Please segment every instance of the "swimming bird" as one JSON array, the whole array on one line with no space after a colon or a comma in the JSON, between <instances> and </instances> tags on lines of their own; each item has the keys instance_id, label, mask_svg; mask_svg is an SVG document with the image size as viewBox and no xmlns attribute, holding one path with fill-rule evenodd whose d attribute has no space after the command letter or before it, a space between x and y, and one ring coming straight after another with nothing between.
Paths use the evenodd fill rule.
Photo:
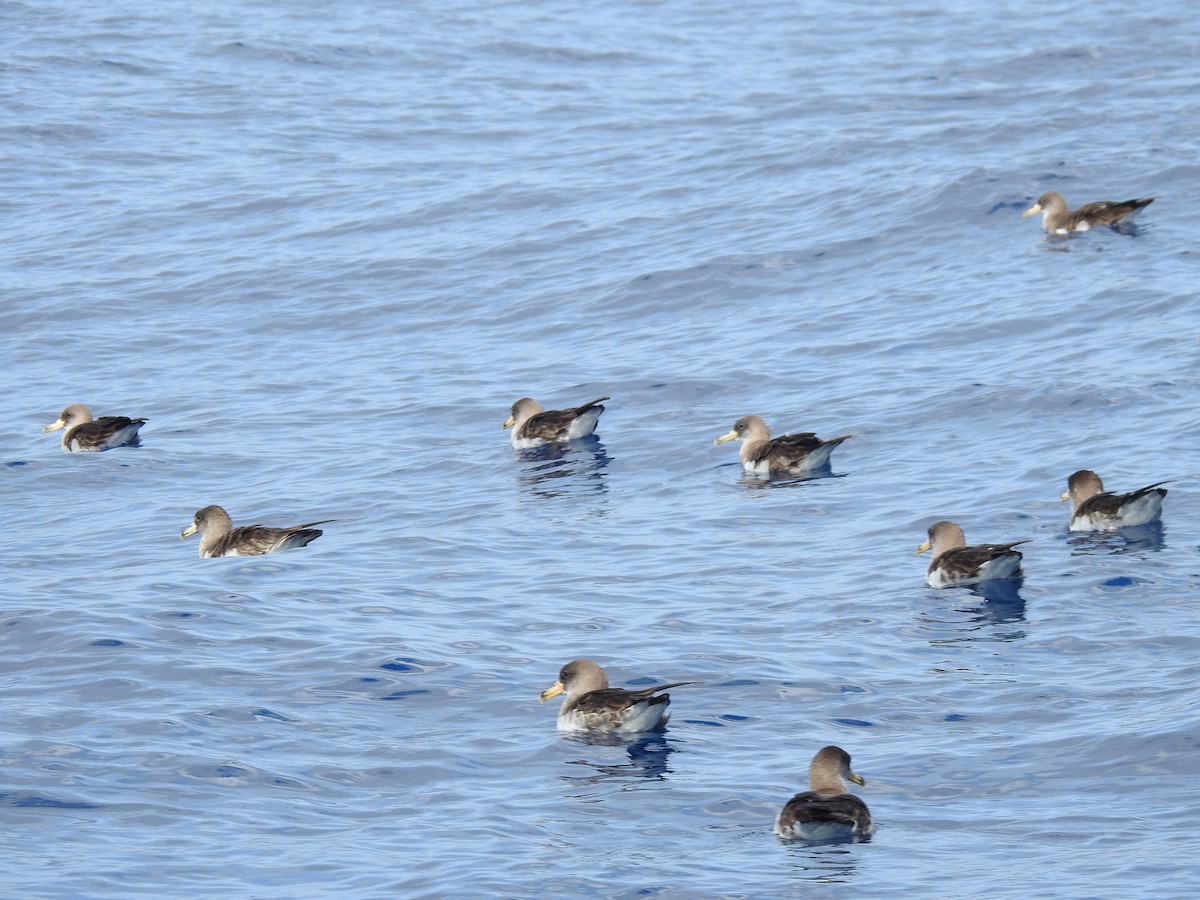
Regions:
<instances>
[{"instance_id":1,"label":"swimming bird","mask_svg":"<svg viewBox=\"0 0 1200 900\"><path fill-rule=\"evenodd\" d=\"M527 397L517 401L512 405L510 417L502 424L505 429L512 427L511 438L512 446L517 449L527 449L555 441L562 442L583 438L592 434L605 407L600 404L610 397L602 397L576 408L546 411L537 401Z\"/></svg>"},{"instance_id":2,"label":"swimming bird","mask_svg":"<svg viewBox=\"0 0 1200 900\"><path fill-rule=\"evenodd\" d=\"M620 688L610 688L604 669L588 659L577 659L563 666L554 685L542 692L539 698L542 703L561 694L566 695L558 713L557 726L560 731L577 731L633 733L657 730L669 720L669 695L659 692L691 682L677 682L631 691Z\"/></svg>"},{"instance_id":3,"label":"swimming bird","mask_svg":"<svg viewBox=\"0 0 1200 900\"><path fill-rule=\"evenodd\" d=\"M149 420L142 418L130 418L122 416L103 416L95 420L89 409L82 404L75 403L65 408L58 419L42 429L42 434L63 429L62 446L67 452L97 452L128 444L137 444L139 428Z\"/></svg>"},{"instance_id":4,"label":"swimming bird","mask_svg":"<svg viewBox=\"0 0 1200 900\"><path fill-rule=\"evenodd\" d=\"M323 534L322 530L312 527L335 520L323 520L293 527L277 528L257 524L233 528L230 517L221 506L211 505L196 512L193 522L180 533L181 540L198 533L200 537L199 557L209 558L264 555L276 551L304 546Z\"/></svg>"},{"instance_id":5,"label":"swimming bird","mask_svg":"<svg viewBox=\"0 0 1200 900\"><path fill-rule=\"evenodd\" d=\"M847 779L863 787L866 780L850 770L851 757L845 750L833 745L822 748L814 757L809 768L809 781L811 790L796 794L784 806L776 820L775 833L782 838L795 838L816 841L841 840L870 835L875 829L867 806L861 798L848 792Z\"/></svg>"},{"instance_id":6,"label":"swimming bird","mask_svg":"<svg viewBox=\"0 0 1200 900\"><path fill-rule=\"evenodd\" d=\"M1024 540L1003 544L988 544L967 546L962 529L953 522L941 519L928 528L928 539L917 548L917 555L932 550L932 557L926 576L928 586L936 588L957 585L966 585L992 579L1016 578L1021 575L1022 554L1012 548L1029 541Z\"/></svg>"},{"instance_id":7,"label":"swimming bird","mask_svg":"<svg viewBox=\"0 0 1200 900\"><path fill-rule=\"evenodd\" d=\"M1060 501L1071 500L1072 508L1069 531L1112 531L1125 527L1134 527L1160 521L1162 503L1168 491L1160 486L1168 482L1161 482L1124 494L1105 492L1099 475L1090 470L1080 470L1068 477L1068 491L1061 495Z\"/></svg>"},{"instance_id":8,"label":"swimming bird","mask_svg":"<svg viewBox=\"0 0 1200 900\"><path fill-rule=\"evenodd\" d=\"M714 439L714 446L734 439L742 442L739 455L746 472L763 476L777 473L800 474L818 470L828 465L832 451L844 441L853 436L849 434L823 441L811 432L788 434L772 439L764 421L758 415L747 415L737 420L730 431Z\"/></svg>"},{"instance_id":9,"label":"swimming bird","mask_svg":"<svg viewBox=\"0 0 1200 900\"><path fill-rule=\"evenodd\" d=\"M1154 201L1154 197L1128 200L1121 202L1101 201L1089 203L1072 212L1064 199L1058 192L1050 191L1038 198L1037 202L1023 213L1025 217L1041 212L1043 216L1043 227L1046 232L1056 234L1066 234L1072 232L1083 232L1098 226L1113 226L1130 221L1142 209Z\"/></svg>"}]
</instances>

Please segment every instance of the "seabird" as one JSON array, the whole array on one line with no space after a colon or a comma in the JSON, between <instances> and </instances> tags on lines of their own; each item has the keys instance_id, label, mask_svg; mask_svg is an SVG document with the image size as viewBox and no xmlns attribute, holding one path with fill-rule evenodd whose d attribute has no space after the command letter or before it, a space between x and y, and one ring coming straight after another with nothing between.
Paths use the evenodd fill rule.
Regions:
<instances>
[{"instance_id":1,"label":"seabird","mask_svg":"<svg viewBox=\"0 0 1200 900\"><path fill-rule=\"evenodd\" d=\"M1101 201L1089 203L1072 212L1064 199L1059 193L1051 191L1038 198L1037 202L1022 214L1027 217L1042 211L1043 217L1043 227L1046 232L1056 234L1067 234L1071 232L1083 232L1098 226L1112 226L1129 221L1142 209L1154 201L1154 197L1128 200L1121 202Z\"/></svg>"},{"instance_id":2,"label":"seabird","mask_svg":"<svg viewBox=\"0 0 1200 900\"><path fill-rule=\"evenodd\" d=\"M800 474L815 471L827 466L833 450L852 435L844 435L823 441L811 432L788 434L772 439L765 423L758 415L747 415L737 420L730 431L714 439L714 446L732 440L741 440L740 458L746 472L763 476L777 473Z\"/></svg>"},{"instance_id":3,"label":"seabird","mask_svg":"<svg viewBox=\"0 0 1200 900\"><path fill-rule=\"evenodd\" d=\"M230 517L221 506L211 505L196 512L193 522L180 533L181 540L197 533L201 534L199 552L200 558L209 558L264 555L276 551L304 546L323 534L322 530L312 527L335 520L324 520L286 528L278 528L255 524L233 528Z\"/></svg>"},{"instance_id":4,"label":"seabird","mask_svg":"<svg viewBox=\"0 0 1200 900\"><path fill-rule=\"evenodd\" d=\"M1124 494L1105 492L1100 477L1092 470L1080 470L1069 476L1068 490L1059 497L1064 502L1070 499L1072 507L1069 531L1112 531L1125 527L1134 527L1160 521L1162 503L1168 491L1160 486L1168 482L1161 482Z\"/></svg>"},{"instance_id":5,"label":"seabird","mask_svg":"<svg viewBox=\"0 0 1200 900\"><path fill-rule=\"evenodd\" d=\"M64 428L61 444L67 452L97 452L128 444L137 444L139 428L148 420L144 418L130 418L122 416L104 416L94 420L90 410L82 404L75 403L64 409L57 420L41 429L43 434Z\"/></svg>"},{"instance_id":6,"label":"seabird","mask_svg":"<svg viewBox=\"0 0 1200 900\"><path fill-rule=\"evenodd\" d=\"M512 405L510 417L503 423L503 428L512 427L511 438L512 446L517 449L528 449L551 442L563 442L583 438L592 434L605 407L600 404L610 397L602 397L576 408L546 411L537 401L527 397L517 401Z\"/></svg>"},{"instance_id":7,"label":"seabird","mask_svg":"<svg viewBox=\"0 0 1200 900\"><path fill-rule=\"evenodd\" d=\"M561 694L566 695L558 713L557 726L560 731L585 731L607 733L633 733L657 730L669 720L669 695L659 692L691 682L677 682L631 691L620 688L610 688L604 670L589 659L577 659L563 666L554 685L542 692L539 698L542 703Z\"/></svg>"},{"instance_id":8,"label":"seabird","mask_svg":"<svg viewBox=\"0 0 1200 900\"><path fill-rule=\"evenodd\" d=\"M867 805L857 796L850 793L846 781L851 781L861 786L865 786L865 779L850 770L851 758L846 751L836 746L826 746L815 755L809 767L809 781L811 790L796 794L784 806L776 819L775 830L777 836L815 841L843 840L872 834L874 827Z\"/></svg>"},{"instance_id":9,"label":"seabird","mask_svg":"<svg viewBox=\"0 0 1200 900\"><path fill-rule=\"evenodd\" d=\"M964 585L992 579L1006 579L1020 577L1022 554L1012 548L1029 541L1024 540L1003 544L966 545L963 531L956 523L942 519L928 528L928 539L917 548L917 555L932 550L932 558L927 572L926 583L935 588L957 585Z\"/></svg>"}]
</instances>

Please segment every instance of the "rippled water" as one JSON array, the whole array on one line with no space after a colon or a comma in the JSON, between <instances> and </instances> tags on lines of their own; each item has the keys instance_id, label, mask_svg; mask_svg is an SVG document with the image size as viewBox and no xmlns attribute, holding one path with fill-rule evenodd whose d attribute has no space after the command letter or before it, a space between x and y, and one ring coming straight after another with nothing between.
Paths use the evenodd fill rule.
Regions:
<instances>
[{"instance_id":1,"label":"rippled water","mask_svg":"<svg viewBox=\"0 0 1200 900\"><path fill-rule=\"evenodd\" d=\"M0 801L10 836L0 878L10 896L808 896L1190 896L1194 893L1197 671L1196 333L1197 51L1191 4L1057 3L645 3L211 4L14 2L1 7L3 332L4 574ZM679 680L668 731L629 742L563 738L535 697L574 656L597 658L620 686ZM782 845L770 832L776 810L803 783L809 757L828 742L851 751L879 832L861 845ZM1007 593L925 589L915 547L940 517L954 518L976 542L1027 539L1025 585ZM766 484L742 475L733 446L711 441L750 411L780 430L856 435L834 454L832 477ZM1059 493L1082 466L1121 491L1170 478L1163 531L1144 539L1068 535ZM338 519L308 548L262 559L203 561L175 536L209 502L246 524ZM611 394L595 441L553 453L515 453L498 425L525 394L555 408ZM1157 195L1134 231L1049 240L1019 212L1049 188L1075 202ZM70 402L148 419L141 447L70 457L39 430Z\"/></svg>"}]
</instances>

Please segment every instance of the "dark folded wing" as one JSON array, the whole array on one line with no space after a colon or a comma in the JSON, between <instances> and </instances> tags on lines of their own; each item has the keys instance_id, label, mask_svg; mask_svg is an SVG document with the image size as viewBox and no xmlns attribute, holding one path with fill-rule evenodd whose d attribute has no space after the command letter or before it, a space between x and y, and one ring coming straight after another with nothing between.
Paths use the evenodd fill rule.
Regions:
<instances>
[{"instance_id":1,"label":"dark folded wing","mask_svg":"<svg viewBox=\"0 0 1200 900\"><path fill-rule=\"evenodd\" d=\"M669 695L658 693L672 688L688 684L691 682L679 682L654 686L634 691L617 688L606 688L592 691L574 700L571 705L573 709L584 713L617 711L625 709L639 702L648 702L654 705L669 703Z\"/></svg>"},{"instance_id":2,"label":"dark folded wing","mask_svg":"<svg viewBox=\"0 0 1200 900\"><path fill-rule=\"evenodd\" d=\"M235 528L215 545L211 552L213 556L223 556L235 550L240 555L262 555L277 550L304 546L324 533L319 529L303 526L288 528L278 528L259 525L249 525Z\"/></svg>"},{"instance_id":3,"label":"dark folded wing","mask_svg":"<svg viewBox=\"0 0 1200 900\"><path fill-rule=\"evenodd\" d=\"M956 577L970 577L988 562L1011 553L1017 553L1012 548L1027 541L1019 541L1001 545L988 544L962 547L950 550L939 556L934 566Z\"/></svg>"},{"instance_id":4,"label":"dark folded wing","mask_svg":"<svg viewBox=\"0 0 1200 900\"><path fill-rule=\"evenodd\" d=\"M534 415L523 424L521 431L521 436L527 438L538 438L548 440L552 440L564 433L578 416L578 412L574 410L551 410Z\"/></svg>"},{"instance_id":5,"label":"dark folded wing","mask_svg":"<svg viewBox=\"0 0 1200 900\"><path fill-rule=\"evenodd\" d=\"M1077 511L1075 516L1088 516L1110 518L1116 518L1120 516L1123 507L1152 493L1165 497L1168 491L1160 486L1168 482L1161 482L1124 494L1118 494L1106 492L1092 496L1082 503Z\"/></svg>"},{"instance_id":6,"label":"dark folded wing","mask_svg":"<svg viewBox=\"0 0 1200 900\"><path fill-rule=\"evenodd\" d=\"M824 823L839 824L866 830L870 827L870 814L865 802L855 795L849 794L830 796L823 796L811 791L796 794L786 803L779 817L779 825L785 828L803 823Z\"/></svg>"},{"instance_id":7,"label":"dark folded wing","mask_svg":"<svg viewBox=\"0 0 1200 900\"><path fill-rule=\"evenodd\" d=\"M73 428L68 435L68 443L77 443L84 446L97 446L104 445L120 432L131 427L143 425L147 420L143 418L133 419L122 416L103 416L93 421L81 424Z\"/></svg>"},{"instance_id":8,"label":"dark folded wing","mask_svg":"<svg viewBox=\"0 0 1200 900\"><path fill-rule=\"evenodd\" d=\"M1133 199L1121 202L1100 201L1086 204L1071 214L1068 227L1074 229L1079 223L1086 221L1091 226L1110 225L1115 223L1135 212L1152 202L1153 198Z\"/></svg>"},{"instance_id":9,"label":"dark folded wing","mask_svg":"<svg viewBox=\"0 0 1200 900\"><path fill-rule=\"evenodd\" d=\"M769 440L756 449L749 457L751 462L769 461L773 467L789 466L801 460L814 450L822 445L822 441L813 433L796 433L785 435Z\"/></svg>"},{"instance_id":10,"label":"dark folded wing","mask_svg":"<svg viewBox=\"0 0 1200 900\"><path fill-rule=\"evenodd\" d=\"M528 419L521 427L520 437L531 439L553 440L563 437L574 421L584 414L594 410L603 411L604 407L599 404L609 397L603 397L577 408L561 410L550 410L538 413Z\"/></svg>"}]
</instances>

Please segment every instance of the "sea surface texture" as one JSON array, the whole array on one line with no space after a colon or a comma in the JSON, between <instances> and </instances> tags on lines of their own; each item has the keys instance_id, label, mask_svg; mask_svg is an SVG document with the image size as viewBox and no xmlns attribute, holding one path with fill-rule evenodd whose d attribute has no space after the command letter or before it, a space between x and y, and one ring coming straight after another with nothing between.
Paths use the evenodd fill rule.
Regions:
<instances>
[{"instance_id":1,"label":"sea surface texture","mask_svg":"<svg viewBox=\"0 0 1200 900\"><path fill-rule=\"evenodd\" d=\"M1199 412L1200 44L1191 0L605 2L18 0L0 5L0 364L1 581L0 896L18 898L598 897L1195 898L1200 881ZM676 681L667 731L628 740L562 736L538 695L574 657L595 659L622 688ZM828 743L848 750L879 828L870 841L813 845L777 840L772 820ZM1025 582L999 590L927 589L916 547L940 518L957 520L971 543L1024 541ZM713 439L753 412L779 433L851 434L820 478L759 480ZM1169 480L1162 527L1145 534L1071 535L1060 493L1083 467L1120 492ZM206 560L179 533L209 503L246 525L333 520L310 546L266 557ZM518 453L500 425L523 395L558 409L609 396L594 440ZM1021 213L1049 189L1072 203L1157 196L1132 227L1054 239ZM148 417L139 446L70 455L40 429L75 401L99 414Z\"/></svg>"}]
</instances>

